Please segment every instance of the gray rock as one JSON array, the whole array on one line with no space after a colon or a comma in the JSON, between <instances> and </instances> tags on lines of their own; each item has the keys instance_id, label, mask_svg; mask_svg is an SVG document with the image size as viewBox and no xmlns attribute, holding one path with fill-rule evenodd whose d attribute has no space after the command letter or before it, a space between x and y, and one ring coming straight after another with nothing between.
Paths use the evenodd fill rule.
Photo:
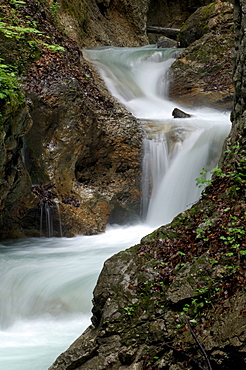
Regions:
<instances>
[{"instance_id":1,"label":"gray rock","mask_svg":"<svg viewBox=\"0 0 246 370\"><path fill-rule=\"evenodd\" d=\"M159 37L157 41L157 48L170 48L177 47L178 45L178 43L176 41L164 36L160 37Z\"/></svg>"}]
</instances>

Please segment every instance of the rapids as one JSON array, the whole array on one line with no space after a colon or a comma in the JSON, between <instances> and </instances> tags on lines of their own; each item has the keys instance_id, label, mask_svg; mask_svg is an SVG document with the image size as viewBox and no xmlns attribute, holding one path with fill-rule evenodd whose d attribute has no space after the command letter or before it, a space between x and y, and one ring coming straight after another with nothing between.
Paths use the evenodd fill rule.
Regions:
<instances>
[{"instance_id":1,"label":"rapids","mask_svg":"<svg viewBox=\"0 0 246 370\"><path fill-rule=\"evenodd\" d=\"M168 70L177 55L177 49L158 49L154 46L136 48L117 48L111 47L84 49L84 57L97 66L109 90L131 113L137 117L145 132L143 147L142 208L142 221L139 225L109 226L104 234L92 236L79 236L72 238L33 238L22 240L2 242L0 246L0 341L0 368L8 370L43 370L48 368L58 355L68 347L84 330L90 323L90 316L92 293L104 261L113 254L139 242L141 238L160 225L170 222L174 216L191 206L200 197L201 189L196 186L196 180L203 168L209 171L217 165L223 142L230 130L229 113L205 108L188 110L192 117L183 119L172 119L172 111L177 105L168 99Z\"/></svg>"}]
</instances>

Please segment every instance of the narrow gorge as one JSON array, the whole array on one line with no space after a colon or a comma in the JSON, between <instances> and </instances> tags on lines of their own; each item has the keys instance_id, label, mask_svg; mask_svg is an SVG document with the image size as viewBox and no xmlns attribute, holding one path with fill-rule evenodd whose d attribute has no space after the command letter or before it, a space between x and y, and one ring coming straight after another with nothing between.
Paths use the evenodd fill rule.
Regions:
<instances>
[{"instance_id":1,"label":"narrow gorge","mask_svg":"<svg viewBox=\"0 0 246 370\"><path fill-rule=\"evenodd\" d=\"M0 46L2 58L1 107L1 244L0 248L1 278L0 333L2 344L1 367L11 370L100 369L190 369L207 368L228 370L235 366L239 369L245 368L245 181L244 64L244 1L196 1L104 0L60 2L32 1L14 1L1 5ZM152 31L150 26L181 30L173 41ZM175 118L177 108L185 117ZM18 75L18 84L11 79Z\"/></svg>"}]
</instances>

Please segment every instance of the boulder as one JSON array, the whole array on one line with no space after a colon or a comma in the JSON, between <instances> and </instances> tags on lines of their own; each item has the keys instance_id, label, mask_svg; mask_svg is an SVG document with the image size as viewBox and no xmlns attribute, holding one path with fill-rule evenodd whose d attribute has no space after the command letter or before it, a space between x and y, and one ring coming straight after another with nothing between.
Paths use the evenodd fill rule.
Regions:
<instances>
[{"instance_id":1,"label":"boulder","mask_svg":"<svg viewBox=\"0 0 246 370\"><path fill-rule=\"evenodd\" d=\"M187 47L195 41L200 39L204 35L208 33L221 33L223 34L232 33L233 27L233 4L226 2L222 2L221 0L217 0L205 6L198 8L184 23L180 30L178 39L181 47Z\"/></svg>"},{"instance_id":2,"label":"boulder","mask_svg":"<svg viewBox=\"0 0 246 370\"><path fill-rule=\"evenodd\" d=\"M157 41L157 48L170 48L177 47L178 45L178 43L176 41L164 36L160 37L159 37Z\"/></svg>"},{"instance_id":3,"label":"boulder","mask_svg":"<svg viewBox=\"0 0 246 370\"><path fill-rule=\"evenodd\" d=\"M159 369L181 369L187 358L205 366L206 361L196 345L187 324L187 317L191 328L193 327L214 368L220 367L227 370L235 361L242 370L245 365L245 356L246 322L243 316L245 309L245 294L239 292L227 299L223 297L216 302L216 294L223 285L233 280L232 273L228 267L228 259L219 262L212 259L209 251L203 252L198 256L193 254L189 262L185 262L187 255L182 257L175 245L177 241L176 236L182 238L182 230L175 232L174 224L159 229L143 239L141 244L115 255L105 262L94 291L92 325L63 353L59 356L49 370L66 370L71 368L80 370L103 369L121 370L125 368L132 369L154 368ZM188 214L180 216L176 223L181 222L189 223ZM183 263L178 263L172 272L173 261L182 259ZM162 250L164 255L171 253L164 262L161 258Z\"/></svg>"},{"instance_id":4,"label":"boulder","mask_svg":"<svg viewBox=\"0 0 246 370\"><path fill-rule=\"evenodd\" d=\"M59 12L59 20L62 27L67 33L79 46L88 47L103 45L126 46L133 46L146 45L148 42L146 31L146 23L149 0L135 0L131 1L125 0L92 0L88 1L82 0L79 2L76 0L62 0Z\"/></svg>"},{"instance_id":5,"label":"boulder","mask_svg":"<svg viewBox=\"0 0 246 370\"><path fill-rule=\"evenodd\" d=\"M175 118L187 118L191 117L191 115L177 108L175 108L172 113L172 116Z\"/></svg>"},{"instance_id":6,"label":"boulder","mask_svg":"<svg viewBox=\"0 0 246 370\"><path fill-rule=\"evenodd\" d=\"M186 27L181 34L181 39L184 45L188 44L193 41L179 56L171 67L170 74L169 96L178 103L187 106L207 106L219 109L227 110L232 108L234 89L232 81L232 67L234 40L233 29L233 9L232 4L224 3L219 1L200 9L197 13L196 17L191 17L192 23L188 19ZM199 31L202 23L197 17L206 14L212 18L207 18L205 23L208 27L203 27L201 32ZM192 35L188 42L186 35ZM193 33L189 31L190 28L195 31ZM194 19L197 21L193 24Z\"/></svg>"}]
</instances>

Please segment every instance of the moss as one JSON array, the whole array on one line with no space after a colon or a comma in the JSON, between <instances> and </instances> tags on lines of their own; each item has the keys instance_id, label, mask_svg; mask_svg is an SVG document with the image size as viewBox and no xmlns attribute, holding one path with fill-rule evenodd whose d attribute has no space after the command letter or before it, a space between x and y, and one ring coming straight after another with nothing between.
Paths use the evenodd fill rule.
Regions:
<instances>
[{"instance_id":1,"label":"moss","mask_svg":"<svg viewBox=\"0 0 246 370\"><path fill-rule=\"evenodd\" d=\"M85 31L86 23L88 20L88 10L86 2L83 0L79 1L73 0L72 1L68 0L62 0L62 6L61 4L62 11L63 11L68 14L75 18L82 29L84 33Z\"/></svg>"}]
</instances>

